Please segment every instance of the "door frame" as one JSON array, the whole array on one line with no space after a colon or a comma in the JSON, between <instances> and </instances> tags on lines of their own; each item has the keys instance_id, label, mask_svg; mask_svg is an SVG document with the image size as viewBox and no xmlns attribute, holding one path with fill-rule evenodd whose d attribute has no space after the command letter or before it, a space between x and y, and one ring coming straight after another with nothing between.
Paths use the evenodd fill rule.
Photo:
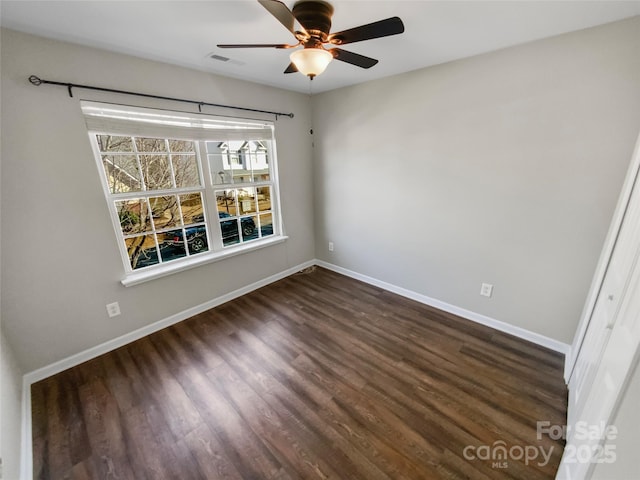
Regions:
<instances>
[{"instance_id":1,"label":"door frame","mask_svg":"<svg viewBox=\"0 0 640 480\"><path fill-rule=\"evenodd\" d=\"M623 185L605 241L601 252L575 335L569 352L565 361L564 379L568 385L572 376L595 306L620 230L632 192L640 171L640 134L639 134ZM638 185L640 189L640 180Z\"/></svg>"}]
</instances>

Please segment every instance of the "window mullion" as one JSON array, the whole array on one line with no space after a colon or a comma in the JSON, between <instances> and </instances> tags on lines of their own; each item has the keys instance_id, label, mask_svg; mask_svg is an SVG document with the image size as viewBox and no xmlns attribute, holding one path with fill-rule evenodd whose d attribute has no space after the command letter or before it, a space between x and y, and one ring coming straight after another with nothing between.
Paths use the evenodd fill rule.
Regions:
<instances>
[{"instance_id":1,"label":"window mullion","mask_svg":"<svg viewBox=\"0 0 640 480\"><path fill-rule=\"evenodd\" d=\"M169 139L164 138L166 152L168 160L171 178L172 186L174 190L177 186L177 184L173 163L173 155L170 149Z\"/></svg>"},{"instance_id":2,"label":"window mullion","mask_svg":"<svg viewBox=\"0 0 640 480\"><path fill-rule=\"evenodd\" d=\"M181 195L191 193L203 193L206 189L202 187L182 187L184 188L170 190L166 189L160 190L149 190L141 192L127 192L114 194L110 194L110 197L114 200L123 200L139 198L144 198L160 196Z\"/></svg>"},{"instance_id":3,"label":"window mullion","mask_svg":"<svg viewBox=\"0 0 640 480\"><path fill-rule=\"evenodd\" d=\"M199 167L201 168L202 180L204 188L203 193L205 208L206 220L211 246L214 251L218 251L222 249L223 244L218 220L216 197L212 180L212 175L210 166L207 155L206 146L204 141L198 141L196 145Z\"/></svg>"},{"instance_id":4,"label":"window mullion","mask_svg":"<svg viewBox=\"0 0 640 480\"><path fill-rule=\"evenodd\" d=\"M276 167L276 146L275 142L267 142L266 149L267 158L270 163L269 170L271 203L273 235L284 235L283 226L281 214L280 195L279 187L278 170Z\"/></svg>"},{"instance_id":5,"label":"window mullion","mask_svg":"<svg viewBox=\"0 0 640 480\"><path fill-rule=\"evenodd\" d=\"M135 137L131 137L131 139L133 146L133 153L135 156L138 168L138 170L140 173L141 190L146 192L146 186L145 175L142 169L142 163L140 159L140 154L137 147L135 140Z\"/></svg>"}]
</instances>

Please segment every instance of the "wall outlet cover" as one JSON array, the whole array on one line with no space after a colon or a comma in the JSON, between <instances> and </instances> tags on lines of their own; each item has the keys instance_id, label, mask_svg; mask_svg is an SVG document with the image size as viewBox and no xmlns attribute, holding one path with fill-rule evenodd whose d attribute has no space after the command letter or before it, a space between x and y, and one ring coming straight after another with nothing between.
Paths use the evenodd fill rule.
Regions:
<instances>
[{"instance_id":1,"label":"wall outlet cover","mask_svg":"<svg viewBox=\"0 0 640 480\"><path fill-rule=\"evenodd\" d=\"M480 295L488 297L492 296L493 285L491 284L486 283L482 283L480 294Z\"/></svg>"},{"instance_id":2,"label":"wall outlet cover","mask_svg":"<svg viewBox=\"0 0 640 480\"><path fill-rule=\"evenodd\" d=\"M120 308L118 302L114 302L106 305L107 312L110 318L113 317L117 316L121 314Z\"/></svg>"}]
</instances>

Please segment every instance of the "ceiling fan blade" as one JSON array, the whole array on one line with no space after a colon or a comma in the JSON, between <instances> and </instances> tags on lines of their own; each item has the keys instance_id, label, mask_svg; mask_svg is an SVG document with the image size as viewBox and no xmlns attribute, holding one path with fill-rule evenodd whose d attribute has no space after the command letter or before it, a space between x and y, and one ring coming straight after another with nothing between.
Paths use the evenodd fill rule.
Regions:
<instances>
[{"instance_id":1,"label":"ceiling fan blade","mask_svg":"<svg viewBox=\"0 0 640 480\"><path fill-rule=\"evenodd\" d=\"M370 68L378 63L378 60L365 56L337 48L332 49L328 50L333 55L335 59L358 66L365 69Z\"/></svg>"},{"instance_id":2,"label":"ceiling fan blade","mask_svg":"<svg viewBox=\"0 0 640 480\"><path fill-rule=\"evenodd\" d=\"M292 12L283 2L276 0L258 0L259 3L295 36L296 32L295 26L296 24L296 19ZM299 25L298 31L301 32L308 37L309 35L306 31L303 26Z\"/></svg>"},{"instance_id":3,"label":"ceiling fan blade","mask_svg":"<svg viewBox=\"0 0 640 480\"><path fill-rule=\"evenodd\" d=\"M218 44L217 47L220 48L274 48L281 49L292 48L298 46L298 44L294 45L282 44Z\"/></svg>"},{"instance_id":4,"label":"ceiling fan blade","mask_svg":"<svg viewBox=\"0 0 640 480\"><path fill-rule=\"evenodd\" d=\"M290 63L283 73L287 74L292 73L298 72L298 70L294 63Z\"/></svg>"},{"instance_id":5,"label":"ceiling fan blade","mask_svg":"<svg viewBox=\"0 0 640 480\"><path fill-rule=\"evenodd\" d=\"M340 45L367 40L393 35L399 34L404 32L404 25L402 21L399 17L392 17L387 19L375 22L350 29L328 35L328 41L333 44Z\"/></svg>"}]
</instances>

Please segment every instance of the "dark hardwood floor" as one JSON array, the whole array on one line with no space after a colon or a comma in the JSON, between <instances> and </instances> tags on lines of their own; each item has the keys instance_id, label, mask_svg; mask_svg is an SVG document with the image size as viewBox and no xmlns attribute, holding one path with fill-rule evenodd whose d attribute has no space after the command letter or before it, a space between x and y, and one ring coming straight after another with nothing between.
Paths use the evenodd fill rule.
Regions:
<instances>
[{"instance_id":1,"label":"dark hardwood floor","mask_svg":"<svg viewBox=\"0 0 640 480\"><path fill-rule=\"evenodd\" d=\"M317 267L285 279L40 382L32 386L33 461L35 478L152 479L372 479L473 478L549 479L554 477L564 446L546 437L537 438L536 421L565 424L566 390L562 377L563 355ZM546 464L541 452L552 452Z\"/></svg>"}]
</instances>

